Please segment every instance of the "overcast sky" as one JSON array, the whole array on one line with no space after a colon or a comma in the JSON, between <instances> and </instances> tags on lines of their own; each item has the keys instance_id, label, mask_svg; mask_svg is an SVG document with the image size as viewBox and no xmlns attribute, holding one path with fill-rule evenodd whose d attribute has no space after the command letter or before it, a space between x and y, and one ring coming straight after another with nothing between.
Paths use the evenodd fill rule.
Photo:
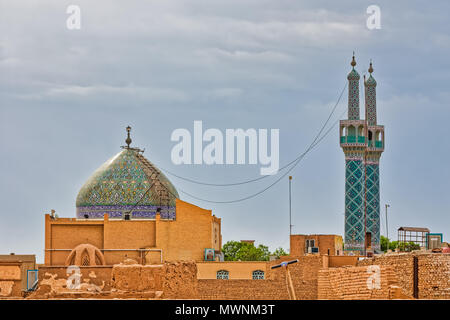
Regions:
<instances>
[{"instance_id":1,"label":"overcast sky","mask_svg":"<svg viewBox=\"0 0 450 320\"><path fill-rule=\"evenodd\" d=\"M297 1L290 0L138 1L0 1L0 196L0 253L37 254L39 262L43 262L44 238L44 215L54 208L60 217L75 217L75 201L78 191L96 168L119 151L124 142L126 125L132 125L133 146L147 149L144 155L155 164L185 177L213 183L226 183L259 177L259 165L173 165L169 154L174 144L169 138L173 130L184 127L193 132L193 120L202 120L204 128L280 129L280 164L285 165L305 150L329 114L346 82L352 51L356 51L357 69L362 76L372 58L377 87L378 123L385 125L386 147L380 164L381 184L382 234L386 234L384 204L389 202L389 235L396 240L396 229L401 226L422 226L450 237L449 100L450 38L448 14L450 7L449 1ZM180 189L205 199L223 201L241 198L263 189L277 179L278 175L252 184L229 188L215 188L196 185L168 176L177 188L182 199L207 209L222 218L223 241L249 239L277 248L289 249L288 177L256 198L234 204L212 204L190 198ZM339 144L339 133L337 126L293 171L293 233L344 234L344 156ZM81 7L81 30L68 30L66 9L71 3ZM368 30L366 9L371 3L381 7L381 30ZM331 121L335 121L346 107L346 92Z\"/></svg>"}]
</instances>

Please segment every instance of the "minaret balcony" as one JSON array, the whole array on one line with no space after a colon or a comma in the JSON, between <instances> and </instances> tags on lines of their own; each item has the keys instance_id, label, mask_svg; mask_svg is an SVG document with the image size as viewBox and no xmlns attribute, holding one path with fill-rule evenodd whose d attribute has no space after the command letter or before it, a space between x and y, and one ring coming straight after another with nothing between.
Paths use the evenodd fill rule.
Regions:
<instances>
[{"instance_id":1,"label":"minaret balcony","mask_svg":"<svg viewBox=\"0 0 450 320\"><path fill-rule=\"evenodd\" d=\"M369 140L368 144L367 146L369 150L374 151L383 151L384 149L384 142L382 141L377 141Z\"/></svg>"},{"instance_id":2,"label":"minaret balcony","mask_svg":"<svg viewBox=\"0 0 450 320\"><path fill-rule=\"evenodd\" d=\"M366 141L364 136L341 136L340 139L340 144L343 145L365 145Z\"/></svg>"}]
</instances>

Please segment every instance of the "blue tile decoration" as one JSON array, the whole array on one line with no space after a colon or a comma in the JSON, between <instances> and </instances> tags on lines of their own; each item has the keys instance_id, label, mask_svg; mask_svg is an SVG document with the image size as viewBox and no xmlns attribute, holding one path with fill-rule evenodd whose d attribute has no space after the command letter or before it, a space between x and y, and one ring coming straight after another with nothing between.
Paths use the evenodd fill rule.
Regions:
<instances>
[{"instance_id":1,"label":"blue tile decoration","mask_svg":"<svg viewBox=\"0 0 450 320\"><path fill-rule=\"evenodd\" d=\"M348 120L341 120L341 134L345 130L348 136L350 129L361 128L358 132L358 144L351 144L352 140L347 136L341 137L341 143L345 156L345 221L344 250L357 251L365 255L365 232L371 232L371 247L376 250L380 250L380 185L379 162L384 147L384 127L377 124L376 115L376 82L372 75L373 69L371 62L369 70L370 76L365 82L366 120L359 120L359 75L355 69L356 62L353 56L352 69L347 78L349 82L348 111ZM372 132L371 140L364 138L370 131ZM380 139L381 135L383 139L373 142L375 138Z\"/></svg>"},{"instance_id":2,"label":"blue tile decoration","mask_svg":"<svg viewBox=\"0 0 450 320\"><path fill-rule=\"evenodd\" d=\"M76 202L76 214L78 218L101 219L106 212L111 219L122 219L126 212L131 212L131 218L146 219L154 219L158 208L160 208L160 215L162 219L176 219L176 200L179 196L175 188L165 175L141 154L139 149L125 148L96 170L79 191Z\"/></svg>"}]
</instances>

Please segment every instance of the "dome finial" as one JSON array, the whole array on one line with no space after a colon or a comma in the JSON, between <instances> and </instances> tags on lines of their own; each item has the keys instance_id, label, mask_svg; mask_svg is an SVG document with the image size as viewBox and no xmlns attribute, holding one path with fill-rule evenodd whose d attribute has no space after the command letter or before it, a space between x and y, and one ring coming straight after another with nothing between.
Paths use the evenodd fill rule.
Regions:
<instances>
[{"instance_id":1,"label":"dome finial","mask_svg":"<svg viewBox=\"0 0 450 320\"><path fill-rule=\"evenodd\" d=\"M351 66L354 67L356 66L355 53L353 50L352 62L351 60Z\"/></svg>"},{"instance_id":2,"label":"dome finial","mask_svg":"<svg viewBox=\"0 0 450 320\"><path fill-rule=\"evenodd\" d=\"M371 75L374 70L372 66L372 60L370 60L370 65L368 71Z\"/></svg>"},{"instance_id":3,"label":"dome finial","mask_svg":"<svg viewBox=\"0 0 450 320\"><path fill-rule=\"evenodd\" d=\"M132 139L131 140L130 135L131 127L129 126L126 127L127 135L127 139L125 141L127 145L127 148L130 148L130 143L131 145Z\"/></svg>"}]
</instances>

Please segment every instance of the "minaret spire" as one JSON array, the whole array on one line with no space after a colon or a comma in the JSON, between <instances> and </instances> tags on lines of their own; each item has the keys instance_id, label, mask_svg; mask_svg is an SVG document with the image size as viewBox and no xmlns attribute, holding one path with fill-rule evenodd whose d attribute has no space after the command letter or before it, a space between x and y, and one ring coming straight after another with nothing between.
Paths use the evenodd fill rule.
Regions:
<instances>
[{"instance_id":1,"label":"minaret spire","mask_svg":"<svg viewBox=\"0 0 450 320\"><path fill-rule=\"evenodd\" d=\"M373 77L372 74L374 70L373 68L372 61L370 61L370 65L368 71L370 75L369 75L368 79L364 81L365 91L365 100L366 114L368 125L376 125L377 121L376 110L376 87L377 83Z\"/></svg>"},{"instance_id":2,"label":"minaret spire","mask_svg":"<svg viewBox=\"0 0 450 320\"><path fill-rule=\"evenodd\" d=\"M351 63L352 69L348 75L347 78L349 82L348 85L348 120L360 120L359 97L359 84L360 76L355 69L356 63L354 52L353 53L352 59Z\"/></svg>"}]
</instances>

